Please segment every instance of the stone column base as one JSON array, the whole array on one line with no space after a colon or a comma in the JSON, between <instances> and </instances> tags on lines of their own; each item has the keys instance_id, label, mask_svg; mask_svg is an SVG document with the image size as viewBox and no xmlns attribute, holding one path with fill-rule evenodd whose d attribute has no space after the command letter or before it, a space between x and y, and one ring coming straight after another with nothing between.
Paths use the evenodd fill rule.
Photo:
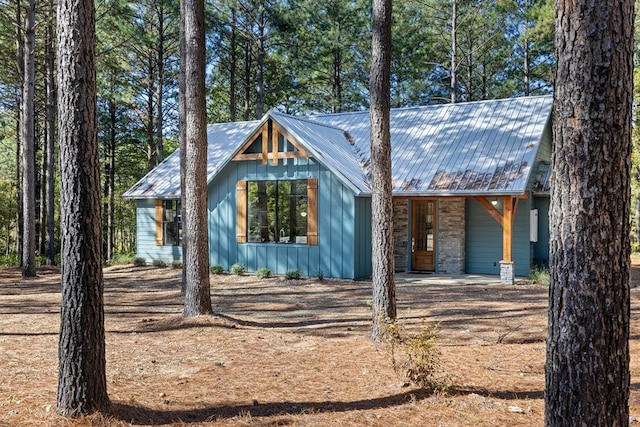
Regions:
<instances>
[{"instance_id":1,"label":"stone column base","mask_svg":"<svg viewBox=\"0 0 640 427\"><path fill-rule=\"evenodd\" d=\"M500 284L511 285L515 284L514 266L514 262L500 261Z\"/></svg>"}]
</instances>

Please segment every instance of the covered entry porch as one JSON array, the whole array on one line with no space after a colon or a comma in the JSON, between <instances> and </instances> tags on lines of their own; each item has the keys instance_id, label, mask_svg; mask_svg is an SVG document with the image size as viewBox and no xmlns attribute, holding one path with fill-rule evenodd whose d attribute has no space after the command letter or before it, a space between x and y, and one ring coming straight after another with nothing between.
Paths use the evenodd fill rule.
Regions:
<instances>
[{"instance_id":1,"label":"covered entry porch","mask_svg":"<svg viewBox=\"0 0 640 427\"><path fill-rule=\"evenodd\" d=\"M521 195L498 196L394 198L394 228L395 264L397 272L431 272L458 275L468 273L498 275L502 284L513 284L517 275L527 275L533 263L535 248L537 244L538 210L534 201L525 194Z\"/></svg>"}]
</instances>

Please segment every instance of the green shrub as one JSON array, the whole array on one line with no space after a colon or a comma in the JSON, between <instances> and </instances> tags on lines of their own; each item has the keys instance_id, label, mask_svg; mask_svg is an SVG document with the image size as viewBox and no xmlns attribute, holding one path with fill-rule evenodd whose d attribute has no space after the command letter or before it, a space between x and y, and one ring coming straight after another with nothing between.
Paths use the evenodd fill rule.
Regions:
<instances>
[{"instance_id":1,"label":"green shrub","mask_svg":"<svg viewBox=\"0 0 640 427\"><path fill-rule=\"evenodd\" d=\"M292 269L294 270L290 270L285 273L285 278L288 280L297 280L301 278L301 274L299 270L297 269Z\"/></svg>"},{"instance_id":2,"label":"green shrub","mask_svg":"<svg viewBox=\"0 0 640 427\"><path fill-rule=\"evenodd\" d=\"M239 263L236 263L232 265L230 269L230 272L235 275L241 275L245 273L245 268L243 264Z\"/></svg>"},{"instance_id":3,"label":"green shrub","mask_svg":"<svg viewBox=\"0 0 640 427\"><path fill-rule=\"evenodd\" d=\"M182 263L183 262L175 260L177 261L173 261L171 265L173 269L178 269L182 268Z\"/></svg>"},{"instance_id":4,"label":"green shrub","mask_svg":"<svg viewBox=\"0 0 640 427\"><path fill-rule=\"evenodd\" d=\"M271 271L269 268L265 267L262 267L258 269L255 274L258 278L263 279L271 277Z\"/></svg>"},{"instance_id":5,"label":"green shrub","mask_svg":"<svg viewBox=\"0 0 640 427\"><path fill-rule=\"evenodd\" d=\"M7 267L16 268L20 266L20 257L16 254L6 254L8 255L4 255L0 256L0 266L5 267Z\"/></svg>"},{"instance_id":6,"label":"green shrub","mask_svg":"<svg viewBox=\"0 0 640 427\"><path fill-rule=\"evenodd\" d=\"M211 274L218 275L223 274L224 271L222 266L218 264L211 266L210 269Z\"/></svg>"},{"instance_id":7,"label":"green shrub","mask_svg":"<svg viewBox=\"0 0 640 427\"><path fill-rule=\"evenodd\" d=\"M408 380L419 387L432 389L436 390L442 388L434 376L440 367L440 353L437 342L438 325L430 325L419 333L408 338L405 342L405 351L406 355L405 366L405 374Z\"/></svg>"},{"instance_id":8,"label":"green shrub","mask_svg":"<svg viewBox=\"0 0 640 427\"><path fill-rule=\"evenodd\" d=\"M146 265L146 261L144 258L140 257L135 257L133 261L133 264L136 266L141 267L139 266L144 266Z\"/></svg>"},{"instance_id":9,"label":"green shrub","mask_svg":"<svg viewBox=\"0 0 640 427\"><path fill-rule=\"evenodd\" d=\"M407 339L402 339L400 335L400 327L396 321L387 321L385 325L386 331L386 339L382 342L389 347L392 366L397 375L404 377L407 381L422 388L430 389L434 391L445 391L448 386L446 379L441 373L441 362L437 339L439 328L437 324L427 325L419 333L410 335ZM399 362L397 354L399 350L402 356Z\"/></svg>"},{"instance_id":10,"label":"green shrub","mask_svg":"<svg viewBox=\"0 0 640 427\"><path fill-rule=\"evenodd\" d=\"M317 271L316 276L318 280L318 281L322 281L324 278L324 274L322 269L320 267Z\"/></svg>"},{"instance_id":11,"label":"green shrub","mask_svg":"<svg viewBox=\"0 0 640 427\"><path fill-rule=\"evenodd\" d=\"M541 284L539 285L549 286L550 282L550 278L549 271L544 268L535 267L535 268L531 270L528 276L528 280L533 284Z\"/></svg>"},{"instance_id":12,"label":"green shrub","mask_svg":"<svg viewBox=\"0 0 640 427\"><path fill-rule=\"evenodd\" d=\"M115 253L112 258L110 264L111 265L118 265L131 264L135 263L135 256L134 254L126 253L120 254L122 253Z\"/></svg>"},{"instance_id":13,"label":"green shrub","mask_svg":"<svg viewBox=\"0 0 640 427\"><path fill-rule=\"evenodd\" d=\"M160 260L153 260L152 265L156 267L166 267L167 265L164 261Z\"/></svg>"}]
</instances>

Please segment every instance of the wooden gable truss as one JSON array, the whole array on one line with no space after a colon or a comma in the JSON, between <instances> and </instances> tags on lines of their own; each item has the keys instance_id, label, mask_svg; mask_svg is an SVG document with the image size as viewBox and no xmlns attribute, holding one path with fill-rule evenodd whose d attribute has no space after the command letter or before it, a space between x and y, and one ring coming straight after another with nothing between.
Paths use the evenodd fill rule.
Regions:
<instances>
[{"instance_id":1,"label":"wooden gable truss","mask_svg":"<svg viewBox=\"0 0 640 427\"><path fill-rule=\"evenodd\" d=\"M234 161L260 160L265 166L270 159L275 166L279 163L279 159L296 158L307 158L311 156L288 132L272 120L267 120L260 129L253 134L239 151L232 159ZM280 151L280 135L283 139L282 146L286 147L285 141L290 143L297 150L291 151ZM247 152L259 139L261 142L261 152Z\"/></svg>"},{"instance_id":2,"label":"wooden gable truss","mask_svg":"<svg viewBox=\"0 0 640 427\"><path fill-rule=\"evenodd\" d=\"M267 165L270 159L273 165L278 165L279 159L300 158L307 158L312 157L300 144L293 139L287 131L271 120L267 120L248 140L234 157L232 161L242 161L261 160L263 165ZM317 217L318 207L318 179L310 176L307 180L308 214L307 221L307 245L318 245L318 221ZM236 191L236 210L237 214L236 223L236 242L241 243L247 243L247 216L248 212L247 187L248 181L242 180L237 182ZM280 151L280 135L283 139L283 147L287 147L285 140L291 144L296 150L292 151ZM261 152L246 152L260 139Z\"/></svg>"}]
</instances>

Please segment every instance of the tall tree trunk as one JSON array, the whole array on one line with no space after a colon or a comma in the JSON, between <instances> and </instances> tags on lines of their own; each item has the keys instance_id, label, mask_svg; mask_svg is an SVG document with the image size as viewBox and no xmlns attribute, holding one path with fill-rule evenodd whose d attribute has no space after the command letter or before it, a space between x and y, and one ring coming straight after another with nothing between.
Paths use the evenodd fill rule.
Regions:
<instances>
[{"instance_id":1,"label":"tall tree trunk","mask_svg":"<svg viewBox=\"0 0 640 427\"><path fill-rule=\"evenodd\" d=\"M373 291L372 314L373 323L371 339L375 341L387 338L389 334L387 323L396 321L396 307L393 246L393 222L391 166L390 123L390 80L391 34L391 18L392 0L373 0L373 26L371 74L370 80L371 106L371 160L372 182L372 285Z\"/></svg>"},{"instance_id":2,"label":"tall tree trunk","mask_svg":"<svg viewBox=\"0 0 640 427\"><path fill-rule=\"evenodd\" d=\"M234 3L231 9L231 25L230 44L231 58L229 82L230 83L229 90L229 99L230 121L235 123L237 112L236 89L236 82L237 74L236 76L237 60L237 11Z\"/></svg>"},{"instance_id":3,"label":"tall tree trunk","mask_svg":"<svg viewBox=\"0 0 640 427\"><path fill-rule=\"evenodd\" d=\"M147 168L149 171L157 165L156 156L156 143L154 131L154 119L155 115L153 97L154 99L154 75L153 71L154 67L151 56L148 60L148 68L149 74L147 77L147 103L146 107L147 111L146 133L147 145Z\"/></svg>"},{"instance_id":4,"label":"tall tree trunk","mask_svg":"<svg viewBox=\"0 0 640 427\"><path fill-rule=\"evenodd\" d=\"M162 162L164 158L163 137L163 116L164 118L163 109L164 73L165 63L164 40L165 36L164 31L164 2L159 0L158 9L158 28L157 51L157 71L156 103L157 107L156 128L156 160L158 164Z\"/></svg>"},{"instance_id":5,"label":"tall tree trunk","mask_svg":"<svg viewBox=\"0 0 640 427\"><path fill-rule=\"evenodd\" d=\"M245 94L244 105L244 120L246 121L250 120L251 104L251 91L252 55L251 43L248 39L245 43L244 62L244 90Z\"/></svg>"},{"instance_id":6,"label":"tall tree trunk","mask_svg":"<svg viewBox=\"0 0 640 427\"><path fill-rule=\"evenodd\" d=\"M333 95L332 108L332 112L335 113L341 112L343 109L342 101L341 62L341 52L339 48L336 48L333 53L333 79L332 89Z\"/></svg>"},{"instance_id":7,"label":"tall tree trunk","mask_svg":"<svg viewBox=\"0 0 640 427\"><path fill-rule=\"evenodd\" d=\"M100 172L97 133L96 79L95 70L95 10L93 0L70 0L58 2L58 100L60 149L61 181L62 303L59 348L59 370L57 400L57 413L68 416L78 416L98 410L106 410L109 404L106 378L103 288Z\"/></svg>"},{"instance_id":8,"label":"tall tree trunk","mask_svg":"<svg viewBox=\"0 0 640 427\"><path fill-rule=\"evenodd\" d=\"M47 151L48 147L47 143L49 130L45 122L44 131L44 142L41 149L42 159L40 166L40 172L38 181L39 185L39 219L37 224L38 226L38 250L40 254L46 254L47 206L47 171L48 167L47 163L48 155ZM38 136L37 139L41 139Z\"/></svg>"},{"instance_id":9,"label":"tall tree trunk","mask_svg":"<svg viewBox=\"0 0 640 427\"><path fill-rule=\"evenodd\" d=\"M24 114L23 109L23 89L25 76L24 73L24 39L22 29L22 1L16 0L16 34L16 66L20 80L19 84L20 88L18 91L16 101L17 106L16 111L16 157L15 162L16 166L15 183L17 189L16 194L16 223L17 225L16 254L22 254L23 240L23 203L22 199L23 195L22 186L22 146L21 142L22 138L22 123Z\"/></svg>"},{"instance_id":10,"label":"tall tree trunk","mask_svg":"<svg viewBox=\"0 0 640 427\"><path fill-rule=\"evenodd\" d=\"M264 5L261 1L257 22L258 27L257 44L257 53L256 88L256 117L258 120L262 118L263 114L265 92L264 89L264 69L265 49L266 13L264 9Z\"/></svg>"},{"instance_id":11,"label":"tall tree trunk","mask_svg":"<svg viewBox=\"0 0 640 427\"><path fill-rule=\"evenodd\" d=\"M465 100L468 102L474 101L474 84L473 80L474 62L474 54L473 35L471 29L468 29L467 36L467 85L466 89L467 95Z\"/></svg>"},{"instance_id":12,"label":"tall tree trunk","mask_svg":"<svg viewBox=\"0 0 640 427\"><path fill-rule=\"evenodd\" d=\"M27 4L26 13L24 55L24 73L22 103L23 116L22 121L22 154L23 176L23 240L22 263L22 278L34 277L36 273L36 224L35 219L36 215L35 194L35 111L34 106L35 88L35 22L36 4L35 0L29 0Z\"/></svg>"},{"instance_id":13,"label":"tall tree trunk","mask_svg":"<svg viewBox=\"0 0 640 427\"><path fill-rule=\"evenodd\" d=\"M187 60L186 51L185 20L185 0L180 0L179 7L180 7L179 38L179 45L180 65L178 81L179 87L179 91L178 95L179 99L179 125L180 167L181 205L181 213L183 232L183 237L181 242L182 252L182 274L181 293L186 294L187 270L185 267L188 263L187 258L189 252L187 249L187 241L184 237L184 219L186 215L185 191L186 181L186 85L185 65Z\"/></svg>"},{"instance_id":14,"label":"tall tree trunk","mask_svg":"<svg viewBox=\"0 0 640 427\"><path fill-rule=\"evenodd\" d=\"M109 135L105 145L105 163L104 194L105 200L104 207L106 211L106 238L105 244L106 252L104 255L106 260L112 260L114 255L115 229L115 154L117 138L117 106L114 98L110 97L108 101L109 123ZM113 72L110 76L111 93L115 93L116 78Z\"/></svg>"},{"instance_id":15,"label":"tall tree trunk","mask_svg":"<svg viewBox=\"0 0 640 427\"><path fill-rule=\"evenodd\" d=\"M629 320L630 312L629 279L630 251L629 236L632 93L634 0L604 0L599 2L558 0L556 4L556 53L557 63L553 131L554 141L551 204L551 278L546 370L545 416L547 426L626 426L629 422L628 405L630 376L629 369Z\"/></svg>"},{"instance_id":16,"label":"tall tree trunk","mask_svg":"<svg viewBox=\"0 0 640 427\"><path fill-rule=\"evenodd\" d=\"M451 91L451 103L457 103L457 0L452 0L451 35L451 71L450 69L451 77L450 87Z\"/></svg>"},{"instance_id":17,"label":"tall tree trunk","mask_svg":"<svg viewBox=\"0 0 640 427\"><path fill-rule=\"evenodd\" d=\"M54 21L55 17L55 12L53 0L50 0L48 5L50 18L47 27L47 48L46 57L47 91L46 111L47 141L47 237L46 260L47 265L55 265L55 118L55 57L54 53L55 47Z\"/></svg>"},{"instance_id":18,"label":"tall tree trunk","mask_svg":"<svg viewBox=\"0 0 640 427\"><path fill-rule=\"evenodd\" d=\"M184 4L184 13L185 61L181 66L185 81L186 122L184 147L185 163L185 173L184 186L182 190L185 213L183 220L183 235L186 242L186 254L184 268L186 272L185 294L183 314L186 317L211 313L211 304L209 274L208 234L207 213L207 184L206 180L207 158L207 134L205 82L205 40L204 17L204 0L182 0Z\"/></svg>"},{"instance_id":19,"label":"tall tree trunk","mask_svg":"<svg viewBox=\"0 0 640 427\"><path fill-rule=\"evenodd\" d=\"M530 21L528 16L529 10L529 4L528 0L525 0L525 28L523 44L524 46L523 64L524 84L524 96L530 96L530 48L528 39L529 35Z\"/></svg>"}]
</instances>

